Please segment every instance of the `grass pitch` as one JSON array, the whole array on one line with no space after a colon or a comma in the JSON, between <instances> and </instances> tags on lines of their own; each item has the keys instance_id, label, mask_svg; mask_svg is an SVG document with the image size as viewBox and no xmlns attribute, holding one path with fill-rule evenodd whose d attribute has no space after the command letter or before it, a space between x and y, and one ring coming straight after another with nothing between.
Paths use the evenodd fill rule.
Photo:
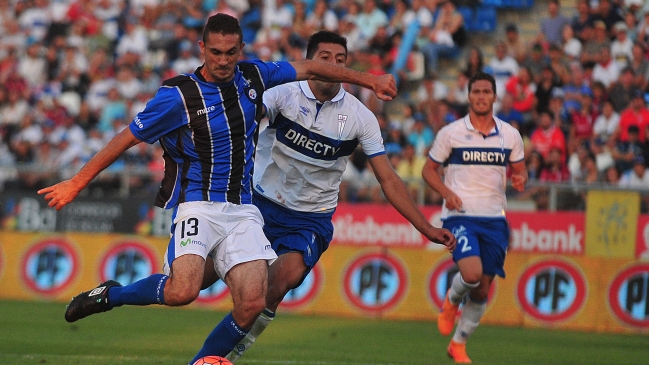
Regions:
<instances>
[{"instance_id":1,"label":"grass pitch","mask_svg":"<svg viewBox=\"0 0 649 365\"><path fill-rule=\"evenodd\" d=\"M69 324L63 318L65 303L0 301L0 365L44 364L51 365L186 365L224 313L202 310L157 307L122 307ZM444 352L450 338L439 336L434 322L393 321L363 319L301 316L279 313L275 321L236 365L287 364L292 365L414 365L453 364ZM476 365L541 364L633 365L649 363L649 335L598 334L562 331L480 326L467 345L468 354Z\"/></svg>"}]
</instances>

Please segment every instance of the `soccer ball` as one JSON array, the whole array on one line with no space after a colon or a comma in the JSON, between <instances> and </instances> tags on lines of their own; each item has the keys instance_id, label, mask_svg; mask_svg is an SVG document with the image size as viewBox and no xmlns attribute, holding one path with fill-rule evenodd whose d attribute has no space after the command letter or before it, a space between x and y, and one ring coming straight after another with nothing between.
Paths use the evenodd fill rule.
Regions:
<instances>
[{"instance_id":1,"label":"soccer ball","mask_svg":"<svg viewBox=\"0 0 649 365\"><path fill-rule=\"evenodd\" d=\"M193 365L233 365L229 360L223 357L217 356L208 356L201 358L194 362Z\"/></svg>"}]
</instances>

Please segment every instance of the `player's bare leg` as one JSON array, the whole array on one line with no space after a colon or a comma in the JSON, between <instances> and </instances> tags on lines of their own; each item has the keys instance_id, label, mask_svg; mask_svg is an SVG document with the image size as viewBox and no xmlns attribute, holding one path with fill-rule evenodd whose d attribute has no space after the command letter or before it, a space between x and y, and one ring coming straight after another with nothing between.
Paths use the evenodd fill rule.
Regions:
<instances>
[{"instance_id":1,"label":"player's bare leg","mask_svg":"<svg viewBox=\"0 0 649 365\"><path fill-rule=\"evenodd\" d=\"M164 293L165 303L170 306L177 306L189 304L197 298L202 285L205 261L200 255L188 254L178 257L173 261L171 269L171 274L164 288Z\"/></svg>"},{"instance_id":2,"label":"player's bare leg","mask_svg":"<svg viewBox=\"0 0 649 365\"><path fill-rule=\"evenodd\" d=\"M262 313L256 320L246 337L241 341L237 345L227 357L233 363L239 359L248 348L250 348L260 334L264 331L274 318L277 308L289 290L297 286L302 279L307 268L304 262L302 254L298 252L289 252L279 256L277 260L269 267L268 272L269 281L266 299L266 307Z\"/></svg>"}]
</instances>

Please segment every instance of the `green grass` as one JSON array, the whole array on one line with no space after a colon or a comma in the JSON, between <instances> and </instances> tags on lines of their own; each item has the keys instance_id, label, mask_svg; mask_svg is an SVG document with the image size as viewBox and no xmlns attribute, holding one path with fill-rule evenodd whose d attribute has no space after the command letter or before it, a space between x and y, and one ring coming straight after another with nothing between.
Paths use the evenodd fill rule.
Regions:
<instances>
[{"instance_id":1,"label":"green grass","mask_svg":"<svg viewBox=\"0 0 649 365\"><path fill-rule=\"evenodd\" d=\"M225 313L201 310L156 307L123 307L70 324L63 319L64 303L0 301L0 365L46 364L51 365L100 365L104 364L149 365L186 364L202 344L205 337ZM280 313L274 322L236 365L284 364L291 365L427 365L452 363L444 353L449 339L439 335L433 322L394 321L289 315ZM474 364L494 365L523 364L599 364L649 364L649 335L594 334L590 333L480 326L470 341L467 348Z\"/></svg>"}]
</instances>

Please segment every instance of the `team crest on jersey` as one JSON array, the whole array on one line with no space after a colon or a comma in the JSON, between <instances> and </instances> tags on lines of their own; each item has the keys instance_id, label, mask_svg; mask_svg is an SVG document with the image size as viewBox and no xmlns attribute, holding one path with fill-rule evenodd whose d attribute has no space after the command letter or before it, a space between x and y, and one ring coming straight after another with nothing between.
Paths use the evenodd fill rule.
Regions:
<instances>
[{"instance_id":1,"label":"team crest on jersey","mask_svg":"<svg viewBox=\"0 0 649 365\"><path fill-rule=\"evenodd\" d=\"M247 92L247 95L250 100L254 102L256 101L257 97L258 96L256 90L253 88L249 88Z\"/></svg>"},{"instance_id":2,"label":"team crest on jersey","mask_svg":"<svg viewBox=\"0 0 649 365\"><path fill-rule=\"evenodd\" d=\"M346 115L338 114L338 123L339 139L343 138L342 137L342 135L348 116Z\"/></svg>"}]
</instances>

